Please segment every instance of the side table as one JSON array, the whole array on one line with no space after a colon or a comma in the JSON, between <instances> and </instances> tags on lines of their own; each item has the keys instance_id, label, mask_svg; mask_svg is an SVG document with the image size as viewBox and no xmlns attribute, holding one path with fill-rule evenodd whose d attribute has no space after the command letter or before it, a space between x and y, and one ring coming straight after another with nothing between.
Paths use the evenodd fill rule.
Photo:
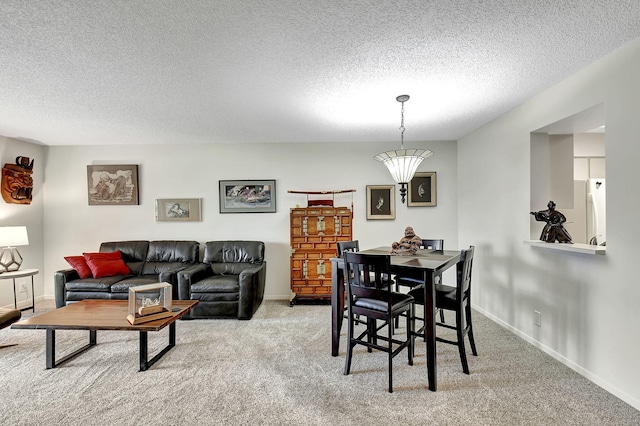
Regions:
<instances>
[{"instance_id":1,"label":"side table","mask_svg":"<svg viewBox=\"0 0 640 426\"><path fill-rule=\"evenodd\" d=\"M18 309L17 304L16 278L31 277L32 297L32 306L19 309L22 311L32 309L35 314L35 305L34 282L34 275L39 273L39 269L23 269L25 270L20 270L0 273L0 280L9 279L13 279L14 305L15 309Z\"/></svg>"}]
</instances>

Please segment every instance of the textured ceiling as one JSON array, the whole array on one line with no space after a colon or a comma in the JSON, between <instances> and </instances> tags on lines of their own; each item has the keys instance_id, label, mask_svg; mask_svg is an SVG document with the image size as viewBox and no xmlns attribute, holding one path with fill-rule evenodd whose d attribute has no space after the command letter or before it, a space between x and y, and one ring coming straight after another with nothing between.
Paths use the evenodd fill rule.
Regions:
<instances>
[{"instance_id":1,"label":"textured ceiling","mask_svg":"<svg viewBox=\"0 0 640 426\"><path fill-rule=\"evenodd\" d=\"M219 143L399 141L400 104L394 98L405 93L412 97L405 105L405 141L458 139L640 35L640 1L484 0L416 0L412 1L358 0L106 0L0 0L0 135L56 145L176 143Z\"/></svg>"}]
</instances>

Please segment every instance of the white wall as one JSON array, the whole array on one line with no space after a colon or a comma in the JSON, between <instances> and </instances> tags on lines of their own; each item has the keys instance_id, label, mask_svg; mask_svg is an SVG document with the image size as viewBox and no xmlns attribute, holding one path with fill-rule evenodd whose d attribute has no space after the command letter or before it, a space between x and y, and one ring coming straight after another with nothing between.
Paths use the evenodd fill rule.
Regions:
<instances>
[{"instance_id":1,"label":"white wall","mask_svg":"<svg viewBox=\"0 0 640 426\"><path fill-rule=\"evenodd\" d=\"M636 189L640 126L637 116L640 108L640 39L627 45L515 109L458 141L459 246L474 244L478 247L474 269L474 304L479 309L640 410L640 365L637 361L640 344L635 337L640 320L640 285L636 279L637 247L640 236L638 217L640 199ZM606 115L607 209L607 256L593 256L559 252L523 245L530 234L530 132L593 106L604 102ZM533 310L542 312L542 327L533 325Z\"/></svg>"},{"instance_id":2,"label":"white wall","mask_svg":"<svg viewBox=\"0 0 640 426\"><path fill-rule=\"evenodd\" d=\"M287 193L287 190L327 190L354 189L354 236L364 248L390 244L402 237L406 226L413 226L417 234L425 238L445 238L446 247L457 248L456 142L406 143L411 147L427 147L436 153L421 165L418 171L437 171L437 207L407 207L396 194L396 220L366 220L366 185L385 185L394 183L385 167L372 158L378 152L397 147L395 143L311 144L232 145L228 144L194 145L150 145L82 147L78 146L50 147L46 168L44 225L45 231L45 258L44 263L45 295L53 297L53 272L68 267L63 257L97 250L101 241L136 239L191 239L199 241L234 239L254 239L266 242L267 277L266 298L289 298L289 209L298 205L306 205L306 196ZM139 164L140 206L89 206L87 199L87 164ZM276 179L277 214L219 214L218 183L220 179ZM202 198L202 222L154 222L155 198L179 198ZM351 195L337 195L335 205L351 205Z\"/></svg>"},{"instance_id":3,"label":"white wall","mask_svg":"<svg viewBox=\"0 0 640 426\"><path fill-rule=\"evenodd\" d=\"M15 164L16 157L23 156L34 160L34 167L32 176L34 183L33 198L31 204L7 204L0 196L0 226L13 226L26 225L29 241L29 246L17 247L23 259L22 269L28 269L33 268L40 269L40 274L34 277L35 295L41 297L43 293L43 277L42 273L43 261L43 194L42 187L46 157L46 148L41 146L0 136L0 168L6 164ZM13 297L12 279L0 280L0 307L13 307L14 301ZM22 282L27 283L28 294L18 292L18 307L31 306L31 278L25 278L16 280L17 287Z\"/></svg>"}]
</instances>

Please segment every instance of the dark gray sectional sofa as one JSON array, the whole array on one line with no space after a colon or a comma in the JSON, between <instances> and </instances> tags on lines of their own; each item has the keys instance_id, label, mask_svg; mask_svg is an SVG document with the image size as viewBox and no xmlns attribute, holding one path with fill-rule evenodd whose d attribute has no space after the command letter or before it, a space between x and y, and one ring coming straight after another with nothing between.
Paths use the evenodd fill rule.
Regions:
<instances>
[{"instance_id":1,"label":"dark gray sectional sofa","mask_svg":"<svg viewBox=\"0 0 640 426\"><path fill-rule=\"evenodd\" d=\"M265 244L260 241L211 241L204 243L203 261L199 260L200 244L196 241L121 241L101 243L99 253L120 251L124 262L132 273L126 275L80 278L75 268L56 271L54 277L56 308L84 299L128 299L128 287L159 282L167 282L172 285L173 299L198 300L199 304L182 319L221 318L251 319L263 300L266 280Z\"/></svg>"},{"instance_id":2,"label":"dark gray sectional sofa","mask_svg":"<svg viewBox=\"0 0 640 426\"><path fill-rule=\"evenodd\" d=\"M167 282L172 285L173 298L178 299L177 272L198 262L200 244L196 241L170 241L131 241L105 242L100 245L99 253L120 251L125 264L129 267L131 274L111 276L99 278L80 278L75 269L66 269L55 272L54 279L56 307L62 307L69 303L85 299L113 299L128 300L128 287L161 282Z\"/></svg>"},{"instance_id":3,"label":"dark gray sectional sofa","mask_svg":"<svg viewBox=\"0 0 640 426\"><path fill-rule=\"evenodd\" d=\"M199 304L183 318L235 318L245 320L251 319L263 300L265 288L266 275L265 246L262 241L210 241L205 243L202 263L185 269L178 273L179 297L184 300L199 300Z\"/></svg>"}]
</instances>

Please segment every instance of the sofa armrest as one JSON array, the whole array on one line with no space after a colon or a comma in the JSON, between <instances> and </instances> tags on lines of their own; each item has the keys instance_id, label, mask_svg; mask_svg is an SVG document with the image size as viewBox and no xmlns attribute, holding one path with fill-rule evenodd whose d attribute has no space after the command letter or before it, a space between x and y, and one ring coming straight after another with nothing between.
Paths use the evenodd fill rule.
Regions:
<instances>
[{"instance_id":1,"label":"sofa armrest","mask_svg":"<svg viewBox=\"0 0 640 426\"><path fill-rule=\"evenodd\" d=\"M56 308L62 307L66 305L66 283L73 280L80 278L76 270L74 269L66 269L64 270L60 270L55 272L54 277L54 289Z\"/></svg>"},{"instance_id":2,"label":"sofa armrest","mask_svg":"<svg viewBox=\"0 0 640 426\"><path fill-rule=\"evenodd\" d=\"M239 296L238 319L251 319L253 315L262 302L264 297L265 284L266 278L266 261L260 264L256 264L242 271L239 276Z\"/></svg>"},{"instance_id":3,"label":"sofa armrest","mask_svg":"<svg viewBox=\"0 0 640 426\"><path fill-rule=\"evenodd\" d=\"M186 266L181 266L169 270L163 271L158 274L158 282L165 282L171 284L172 288L172 299L179 299L179 286L177 277L178 273L186 268Z\"/></svg>"},{"instance_id":4,"label":"sofa armrest","mask_svg":"<svg viewBox=\"0 0 640 426\"><path fill-rule=\"evenodd\" d=\"M182 270L177 273L178 287L178 296L179 300L189 300L191 291L190 290L192 284L205 278L214 275L209 264L199 263L192 266L190 266Z\"/></svg>"}]
</instances>

